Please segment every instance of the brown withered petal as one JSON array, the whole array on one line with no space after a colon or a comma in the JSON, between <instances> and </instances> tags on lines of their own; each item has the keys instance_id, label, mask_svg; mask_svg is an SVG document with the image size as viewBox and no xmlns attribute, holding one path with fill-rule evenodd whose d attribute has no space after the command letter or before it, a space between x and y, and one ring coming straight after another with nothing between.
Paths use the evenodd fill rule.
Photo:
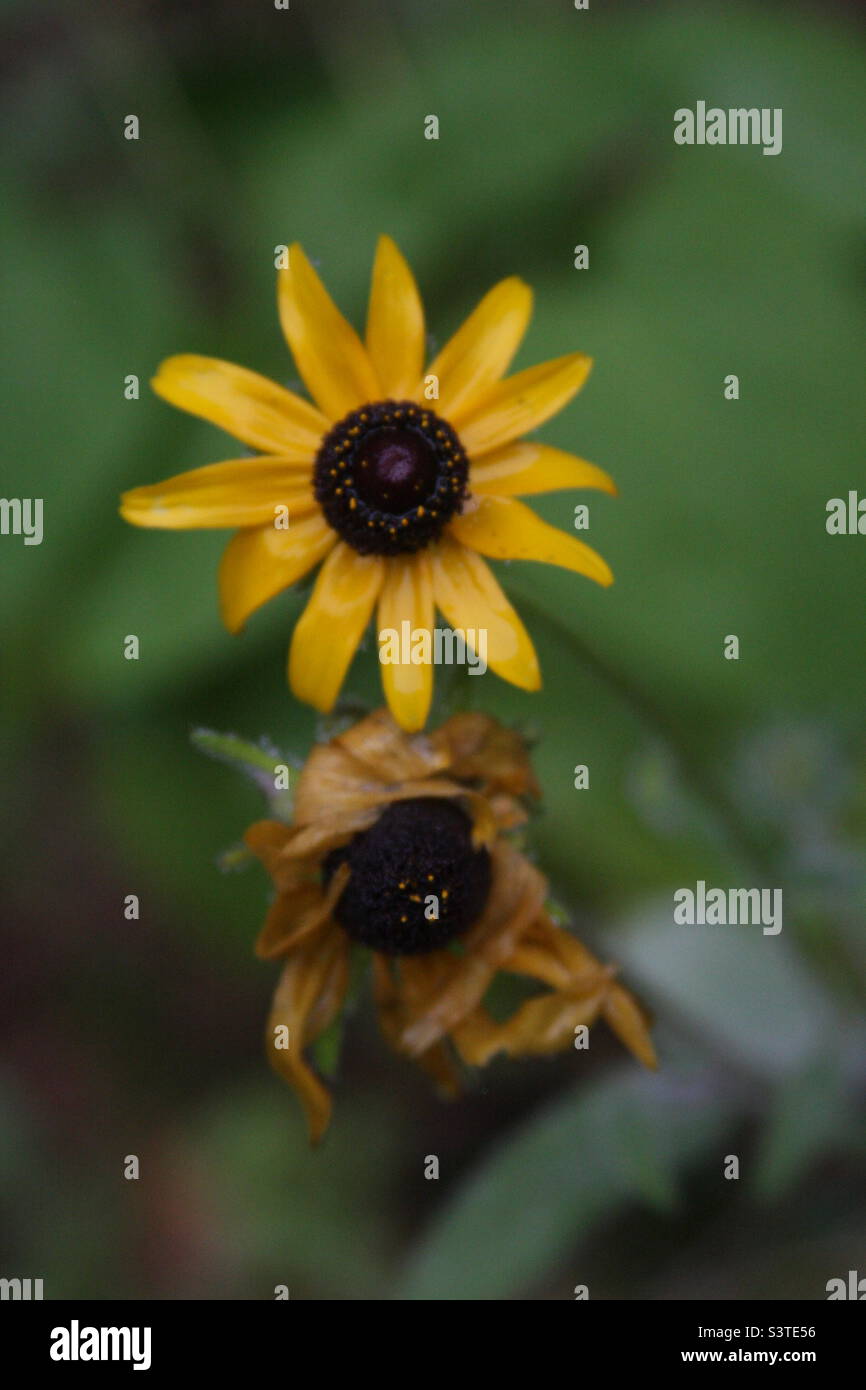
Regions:
<instances>
[{"instance_id":1,"label":"brown withered petal","mask_svg":"<svg viewBox=\"0 0 866 1390\"><path fill-rule=\"evenodd\" d=\"M448 1032L480 1003L493 978L542 908L547 888L546 882L534 867L510 845L501 841L492 847L493 878L490 896L483 915L465 937L463 954L450 958L443 982L437 982L418 1005L416 1018L403 1033L400 1043L410 1055L417 1056Z\"/></svg>"},{"instance_id":2,"label":"brown withered petal","mask_svg":"<svg viewBox=\"0 0 866 1390\"><path fill-rule=\"evenodd\" d=\"M336 741L340 747L368 768L371 775L388 782L414 780L434 775L447 767L448 757L431 739L422 734L408 735L400 729L388 711L381 708L340 735Z\"/></svg>"},{"instance_id":3,"label":"brown withered petal","mask_svg":"<svg viewBox=\"0 0 866 1390\"><path fill-rule=\"evenodd\" d=\"M396 1052L400 1050L399 1041L410 1005L405 990L405 978L399 988L393 977L391 960L377 953L373 957L374 977L374 995L381 1032ZM448 1045L441 1042L435 1044L416 1059L418 1065L431 1078L442 1097L455 1098L462 1090L460 1071Z\"/></svg>"},{"instance_id":4,"label":"brown withered petal","mask_svg":"<svg viewBox=\"0 0 866 1390\"><path fill-rule=\"evenodd\" d=\"M461 1064L482 1066L499 1053L514 1057L547 1055L572 1046L576 1028L603 1019L643 1064L657 1065L646 1015L616 979L616 967L603 964L544 910L548 881L503 834L526 821L525 799L538 792L523 740L490 717L475 713L455 715L430 736L403 732L383 709L312 751L299 780L292 826L261 820L244 837L273 878L278 891L255 947L259 956L286 960L268 1026L269 1056L276 1070L299 1092L314 1143L321 1137L330 1119L331 1095L303 1054L341 1008L347 984L350 942L372 946L374 995L381 1033L396 1051L415 1060L445 1096L461 1091ZM521 1003L505 1021L496 1020L483 1005L488 989L500 971L536 980L545 990ZM455 866L471 835L473 865L483 864L484 892L475 903ZM441 891L448 909L428 922L421 945L412 913L423 911L424 893ZM274 1028L289 1028L289 1048L274 1048ZM442 803L450 801L464 814L443 816ZM460 893L472 912L459 920ZM351 843L376 826L372 838ZM453 858L448 835L458 836ZM352 843L351 851L324 861Z\"/></svg>"},{"instance_id":5,"label":"brown withered petal","mask_svg":"<svg viewBox=\"0 0 866 1390\"><path fill-rule=\"evenodd\" d=\"M311 824L325 814L349 813L376 806L384 789L432 777L447 767L447 751L435 748L423 735L408 736L399 729L388 712L381 709L337 738L313 748L303 770L295 793L294 820L297 825Z\"/></svg>"},{"instance_id":6,"label":"brown withered petal","mask_svg":"<svg viewBox=\"0 0 866 1390\"><path fill-rule=\"evenodd\" d=\"M329 920L349 877L349 866L344 863L337 868L325 890L319 884L305 883L290 892L280 894L270 906L264 926L255 944L255 954L261 959L273 959L287 954Z\"/></svg>"},{"instance_id":7,"label":"brown withered petal","mask_svg":"<svg viewBox=\"0 0 866 1390\"><path fill-rule=\"evenodd\" d=\"M592 992L571 997L568 993L549 993L525 1001L505 1023L497 1023L484 1008L477 1010L454 1029L452 1036L458 1051L465 1062L484 1067L496 1053L504 1052L513 1057L546 1055L563 1050L573 1042L577 1025L592 1025L600 1011L608 986L606 981Z\"/></svg>"},{"instance_id":8,"label":"brown withered petal","mask_svg":"<svg viewBox=\"0 0 866 1390\"><path fill-rule=\"evenodd\" d=\"M321 930L293 951L285 966L276 990L266 1032L266 1041L269 1058L275 1071L295 1089L305 1110L311 1142L315 1144L320 1140L329 1123L332 1105L330 1094L304 1058L304 1050L327 1028L342 1004L348 980L348 945L344 936L336 927L330 926ZM283 1027L287 1030L288 1045L282 1048L275 1045L279 1039L276 1030Z\"/></svg>"},{"instance_id":9,"label":"brown withered petal","mask_svg":"<svg viewBox=\"0 0 866 1390\"><path fill-rule=\"evenodd\" d=\"M645 1066L655 1070L658 1065L657 1056L650 1036L647 1018L635 1000L625 988L615 984L609 992L602 1009L603 1017L620 1039Z\"/></svg>"},{"instance_id":10,"label":"brown withered petal","mask_svg":"<svg viewBox=\"0 0 866 1390\"><path fill-rule=\"evenodd\" d=\"M340 746L334 743L314 747L309 756L297 784L294 796L294 824L300 826L311 824L324 814L338 810L354 810L367 804L363 797L363 793L382 784L382 779L374 775Z\"/></svg>"},{"instance_id":11,"label":"brown withered petal","mask_svg":"<svg viewBox=\"0 0 866 1390\"><path fill-rule=\"evenodd\" d=\"M306 880L313 880L318 866L313 862L305 864L299 859L288 854L288 848L297 835L296 828L271 820L262 820L255 823L248 828L243 837L246 845L262 862L280 892L290 892Z\"/></svg>"},{"instance_id":12,"label":"brown withered petal","mask_svg":"<svg viewBox=\"0 0 866 1390\"><path fill-rule=\"evenodd\" d=\"M504 968L511 973L529 976L550 985L554 990L566 989L573 980L573 974L566 964L545 945L533 942L524 938L506 962Z\"/></svg>"},{"instance_id":13,"label":"brown withered petal","mask_svg":"<svg viewBox=\"0 0 866 1390\"><path fill-rule=\"evenodd\" d=\"M313 821L299 826L295 836L285 849L284 854L306 858L323 855L372 825L384 807L398 801L420 798L441 798L458 799L463 802L473 821L475 844L488 844L495 837L497 826L490 804L486 799L456 782L442 777L418 781L411 780L395 785L364 783L365 789L347 792L341 807L324 811Z\"/></svg>"},{"instance_id":14,"label":"brown withered petal","mask_svg":"<svg viewBox=\"0 0 866 1390\"><path fill-rule=\"evenodd\" d=\"M624 1044L645 1066L656 1068L657 1060L650 1036L647 1018L631 994L614 979L615 967L602 965L571 933L555 925L544 912L534 923L513 954L503 966L504 970L538 979L573 998L595 990L603 980L600 1013Z\"/></svg>"},{"instance_id":15,"label":"brown withered petal","mask_svg":"<svg viewBox=\"0 0 866 1390\"><path fill-rule=\"evenodd\" d=\"M539 796L539 788L530 764L525 745L519 734L480 712L465 712L450 717L431 738L435 743L446 748L451 771L454 776L467 781L479 780L486 793L505 792L513 796Z\"/></svg>"},{"instance_id":16,"label":"brown withered petal","mask_svg":"<svg viewBox=\"0 0 866 1390\"><path fill-rule=\"evenodd\" d=\"M486 798L496 824L500 831L506 831L518 828L526 823L528 819L528 813L522 804L512 795L501 793L493 793Z\"/></svg>"}]
</instances>

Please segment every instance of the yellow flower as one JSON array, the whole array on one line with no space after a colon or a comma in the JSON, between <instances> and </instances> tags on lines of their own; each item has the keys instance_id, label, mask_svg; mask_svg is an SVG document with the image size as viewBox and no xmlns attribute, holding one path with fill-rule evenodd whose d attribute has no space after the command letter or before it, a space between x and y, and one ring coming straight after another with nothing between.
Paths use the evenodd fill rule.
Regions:
<instances>
[{"instance_id":1,"label":"yellow flower","mask_svg":"<svg viewBox=\"0 0 866 1390\"><path fill-rule=\"evenodd\" d=\"M657 1065L645 1016L633 998L575 937L554 923L545 908L547 882L507 836L526 819L524 799L537 793L534 778L520 737L481 713L457 714L430 735L406 735L384 708L312 752L299 779L292 824L264 820L250 827L245 840L270 873L278 890L255 948L262 958L285 960L265 1037L272 1065L297 1091L305 1110L312 1142L318 1142L331 1120L331 1095L303 1053L339 1016L348 984L350 949L355 942L372 950L374 990L381 1030L394 1049L417 1061L446 1096L456 1094L461 1084L460 1062L481 1067L500 1052L513 1056L545 1055L574 1046L577 1029L602 1017L645 1066ZM508 1020L498 1022L483 1005L489 986L500 971L527 977L548 987L520 1005Z\"/></svg>"},{"instance_id":2,"label":"yellow flower","mask_svg":"<svg viewBox=\"0 0 866 1390\"><path fill-rule=\"evenodd\" d=\"M487 662L501 677L528 691L541 687L539 665L530 637L483 557L532 560L565 567L607 585L613 578L604 560L578 539L544 522L516 497L583 486L616 492L606 472L568 453L520 438L559 411L584 384L592 360L577 352L505 377L531 316L532 291L513 276L495 285L424 372L425 336L423 308L412 273L393 241L383 235L377 247L364 343L337 309L300 246L293 246L277 281L281 324L299 372L315 404L242 367L207 357L180 355L163 362L152 386L166 401L220 426L259 454L203 467L124 494L120 513L136 526L169 528L239 528L224 553L220 571L221 613L230 632L240 630L252 612L323 561L308 605L294 629L287 672L293 693L322 712L333 708L351 660L375 607L379 630L431 633L437 608L451 627L468 633L486 630ZM421 660L382 664L384 694L397 722L410 732L424 727L432 695L432 663Z\"/></svg>"}]
</instances>

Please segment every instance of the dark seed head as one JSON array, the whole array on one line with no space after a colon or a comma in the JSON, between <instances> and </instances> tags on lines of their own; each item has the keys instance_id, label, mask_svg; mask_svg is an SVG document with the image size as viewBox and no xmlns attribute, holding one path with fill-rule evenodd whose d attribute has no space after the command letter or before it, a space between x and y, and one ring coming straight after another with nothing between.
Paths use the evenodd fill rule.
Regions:
<instances>
[{"instance_id":1,"label":"dark seed head","mask_svg":"<svg viewBox=\"0 0 866 1390\"><path fill-rule=\"evenodd\" d=\"M433 412L413 402L389 400L364 406L336 424L323 439L314 467L314 492L328 522L358 553L391 555L416 552L437 538L448 520L460 510L467 493L468 459L454 430Z\"/></svg>"},{"instance_id":2,"label":"dark seed head","mask_svg":"<svg viewBox=\"0 0 866 1390\"><path fill-rule=\"evenodd\" d=\"M335 917L352 939L390 956L421 954L436 950L463 933L481 916L490 890L491 866L488 850L473 848L471 820L455 802L438 798L419 798L392 803L370 829L356 836L347 847L331 852L324 865L326 883L341 862L347 861L352 872L335 910Z\"/></svg>"}]
</instances>

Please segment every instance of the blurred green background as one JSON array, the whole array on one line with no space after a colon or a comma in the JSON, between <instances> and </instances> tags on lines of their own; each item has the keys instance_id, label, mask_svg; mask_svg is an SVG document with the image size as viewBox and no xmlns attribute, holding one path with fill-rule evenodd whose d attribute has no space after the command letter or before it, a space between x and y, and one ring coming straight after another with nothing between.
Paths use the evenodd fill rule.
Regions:
<instances>
[{"instance_id":1,"label":"blurred green background","mask_svg":"<svg viewBox=\"0 0 866 1390\"><path fill-rule=\"evenodd\" d=\"M0 1073L1 1275L44 1278L46 1297L269 1298L280 1283L296 1298L563 1299L587 1283L592 1298L824 1298L827 1280L864 1266L866 777L864 537L827 536L826 501L862 486L863 312L864 44L858 8L841 6L553 3L292 2L286 13L261 0L28 6L3 4L4 496L44 498L44 544L2 536L4 1059ZM517 272L536 289L536 314L518 366L579 348L597 361L586 390L541 436L607 467L621 495L559 494L532 503L568 530L576 501L590 503L590 540L615 569L611 591L536 565L509 565L504 579L538 642L546 688L532 697L485 676L475 702L532 726L545 797L532 845L585 940L622 970L656 1014L661 1072L644 1076L600 1026L589 1049L548 1062L497 1062L450 1107L378 1038L367 999L351 1021L328 1142L311 1155L296 1101L267 1070L261 1034L276 973L250 950L269 896L261 870L221 875L215 859L263 809L256 790L189 747L194 725L229 730L304 754L316 725L284 687L286 644L304 595L286 593L231 639L217 620L215 571L224 535L141 533L117 519L119 491L233 454L226 437L158 402L145 385L161 357L191 350L236 361L284 382L295 379L275 314L273 247L300 238L344 310L362 324L375 238L387 230L415 267L438 344L498 277ZM784 108L784 152L675 147L672 112L701 98L710 105ZM713 885L783 887L785 929L673 927L672 892L701 878ZM351 696L377 698L369 642L346 684ZM127 893L141 896L141 921L123 920ZM573 789L575 764L590 765L590 790ZM123 1158L139 1155L141 1180L124 1181ZM575 244L589 244L590 270L573 269ZM140 375L141 400L124 400L126 374ZM441 1180L424 1181L426 1154L440 1156ZM122 139L128 113L140 117L139 142ZM439 142L422 138L428 113L440 116ZM740 636L740 661L722 658L729 633ZM723 398L727 374L740 376L740 401ZM122 657L128 633L140 637L140 661ZM740 1156L740 1180L723 1179L727 1154Z\"/></svg>"}]
</instances>

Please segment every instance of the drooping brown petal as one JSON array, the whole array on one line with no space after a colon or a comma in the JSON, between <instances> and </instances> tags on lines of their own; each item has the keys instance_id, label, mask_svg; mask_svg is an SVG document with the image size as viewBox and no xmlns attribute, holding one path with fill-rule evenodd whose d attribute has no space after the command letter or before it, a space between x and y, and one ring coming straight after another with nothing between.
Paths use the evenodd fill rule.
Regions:
<instances>
[{"instance_id":1,"label":"drooping brown petal","mask_svg":"<svg viewBox=\"0 0 866 1390\"><path fill-rule=\"evenodd\" d=\"M407 734L400 729L387 709L382 707L337 737L337 744L367 767L372 775L387 783L424 778L441 771L448 765L445 751L434 744L433 740L422 734Z\"/></svg>"},{"instance_id":2,"label":"drooping brown petal","mask_svg":"<svg viewBox=\"0 0 866 1390\"><path fill-rule=\"evenodd\" d=\"M424 781L406 781L389 786L373 782L366 784L366 790L354 790L343 799L343 803L321 812L314 820L296 828L295 836L283 851L286 855L305 858L323 855L333 848L347 843L353 836L370 827L386 805L402 800L418 798L446 798L462 800L473 822L473 840L476 846L493 842L497 827L489 802L477 793L469 791L460 784L443 778L432 778Z\"/></svg>"},{"instance_id":3,"label":"drooping brown petal","mask_svg":"<svg viewBox=\"0 0 866 1390\"><path fill-rule=\"evenodd\" d=\"M559 989L592 984L602 972L607 979L615 973L609 968L603 967L595 956L569 931L556 925L544 911L539 915L523 938L517 950L503 968L521 974L527 974Z\"/></svg>"},{"instance_id":4,"label":"drooping brown petal","mask_svg":"<svg viewBox=\"0 0 866 1390\"><path fill-rule=\"evenodd\" d=\"M598 988L602 990L601 1015L621 1040L644 1065L655 1069L657 1062L646 1015L630 993L614 979L616 967L602 965L575 936L554 924L547 913L542 913L502 968L508 971L531 976L551 985L554 990L578 999Z\"/></svg>"},{"instance_id":5,"label":"drooping brown petal","mask_svg":"<svg viewBox=\"0 0 866 1390\"><path fill-rule=\"evenodd\" d=\"M294 798L294 824L301 825L312 823L322 815L337 809L355 810L357 795L369 789L370 785L378 785L379 779L337 743L318 744L311 750L298 781Z\"/></svg>"},{"instance_id":6,"label":"drooping brown petal","mask_svg":"<svg viewBox=\"0 0 866 1390\"><path fill-rule=\"evenodd\" d=\"M500 794L495 803L459 781L442 775L452 756L450 739L406 734L397 726L388 710L375 712L337 738L312 750L299 780L294 803L295 837L286 852L290 857L322 855L372 825L382 807L396 800L440 796L462 798L473 819L475 844L489 844L498 829L513 828L526 817L520 804ZM471 722L456 730L464 750L470 747L479 767L488 732L501 728L484 716L467 716ZM494 757L494 776L524 788L527 779L516 762L507 777L504 770L497 772ZM471 760L466 765L473 778L475 765ZM505 744L497 756L503 761ZM521 751L519 739L513 749Z\"/></svg>"},{"instance_id":7,"label":"drooping brown petal","mask_svg":"<svg viewBox=\"0 0 866 1390\"><path fill-rule=\"evenodd\" d=\"M606 1021L623 1043L645 1066L655 1070L659 1064L649 1032L648 1021L643 1011L633 997L624 987L614 984L610 990L602 1008L602 1014Z\"/></svg>"},{"instance_id":8,"label":"drooping brown petal","mask_svg":"<svg viewBox=\"0 0 866 1390\"><path fill-rule=\"evenodd\" d=\"M432 741L445 747L448 751L452 774L461 780L478 781L485 792L505 792L514 796L539 795L539 788L530 764L525 742L517 732L504 726L494 719L479 712L466 712L453 715L432 736Z\"/></svg>"},{"instance_id":9,"label":"drooping brown petal","mask_svg":"<svg viewBox=\"0 0 866 1390\"><path fill-rule=\"evenodd\" d=\"M244 841L248 847L261 861L273 880L279 893L290 894L317 876L318 865L303 856L292 852L298 833L296 828L279 822L264 820L252 824L245 833Z\"/></svg>"},{"instance_id":10,"label":"drooping brown petal","mask_svg":"<svg viewBox=\"0 0 866 1390\"><path fill-rule=\"evenodd\" d=\"M437 729L431 735L431 740L435 745L444 747L447 751L451 766L457 766L473 758L488 738L497 721L492 717L480 712L468 711L452 715Z\"/></svg>"},{"instance_id":11,"label":"drooping brown petal","mask_svg":"<svg viewBox=\"0 0 866 1390\"><path fill-rule=\"evenodd\" d=\"M287 855L306 860L314 860L318 865L331 850L346 845L353 836L370 827L377 818L378 810L375 805L351 811L324 813L315 821L296 827L296 837L286 851Z\"/></svg>"},{"instance_id":12,"label":"drooping brown petal","mask_svg":"<svg viewBox=\"0 0 866 1390\"><path fill-rule=\"evenodd\" d=\"M567 988L572 979L572 973L559 957L553 954L547 946L524 939L503 965L503 969L511 973L529 976L547 984L556 990Z\"/></svg>"},{"instance_id":13,"label":"drooping brown petal","mask_svg":"<svg viewBox=\"0 0 866 1390\"><path fill-rule=\"evenodd\" d=\"M498 829L504 831L515 829L525 824L528 819L528 814L524 805L513 796L502 793L488 794L486 799Z\"/></svg>"},{"instance_id":14,"label":"drooping brown petal","mask_svg":"<svg viewBox=\"0 0 866 1390\"><path fill-rule=\"evenodd\" d=\"M318 1143L328 1126L331 1112L331 1095L304 1058L304 1051L328 1026L342 1004L348 980L348 943L345 934L335 927L325 926L299 946L289 957L278 984L266 1030L266 1045L269 1059L275 1071L295 1089L305 1110L311 1143Z\"/></svg>"},{"instance_id":15,"label":"drooping brown petal","mask_svg":"<svg viewBox=\"0 0 866 1390\"><path fill-rule=\"evenodd\" d=\"M374 957L374 995L382 1034L395 1051L401 1051L400 1039L407 1017L407 998L403 990L404 980L399 988L392 972L392 965L388 958L376 953ZM441 1095L452 1098L459 1094L461 1087L461 1074L447 1042L438 1042L414 1059L433 1081Z\"/></svg>"},{"instance_id":16,"label":"drooping brown petal","mask_svg":"<svg viewBox=\"0 0 866 1390\"><path fill-rule=\"evenodd\" d=\"M244 836L245 843L271 873L271 867L292 835L292 828L283 823L271 820L262 820L250 825Z\"/></svg>"},{"instance_id":17,"label":"drooping brown petal","mask_svg":"<svg viewBox=\"0 0 866 1390\"><path fill-rule=\"evenodd\" d=\"M462 785L443 778L433 778L432 771L418 766L419 759L400 756L398 768L393 766L386 759L376 774L339 743L332 743L315 747L310 755L297 787L294 806L294 826L318 824L330 817L335 823L342 817L350 818L394 800L420 796L454 796L468 794ZM412 776L405 775L405 768L410 760L415 769ZM354 834L358 828L352 821L349 832ZM407 744L411 741L401 733L399 738Z\"/></svg>"},{"instance_id":18,"label":"drooping brown petal","mask_svg":"<svg viewBox=\"0 0 866 1390\"><path fill-rule=\"evenodd\" d=\"M255 944L255 954L264 959L272 959L288 954L329 919L350 875L349 864L343 863L336 869L326 890L316 883L306 883L289 892L279 894L269 909L264 926Z\"/></svg>"},{"instance_id":19,"label":"drooping brown petal","mask_svg":"<svg viewBox=\"0 0 866 1390\"><path fill-rule=\"evenodd\" d=\"M465 1062L482 1067L497 1053L504 1052L514 1057L548 1055L562 1050L573 1043L576 1028L581 1025L588 1026L594 1022L603 1003L608 986L606 981L590 993L575 996L557 992L547 993L524 1002L505 1023L497 1023L485 1009L479 1008L452 1031L451 1037Z\"/></svg>"},{"instance_id":20,"label":"drooping brown petal","mask_svg":"<svg viewBox=\"0 0 866 1390\"><path fill-rule=\"evenodd\" d=\"M493 844L491 855L493 875L490 893L483 915L463 940L463 953L442 963L443 978L417 1001L414 1008L415 1018L404 1030L399 1044L414 1057L438 1041L479 1005L494 976L511 954L541 910L547 890L546 880L519 852L505 842Z\"/></svg>"}]
</instances>

